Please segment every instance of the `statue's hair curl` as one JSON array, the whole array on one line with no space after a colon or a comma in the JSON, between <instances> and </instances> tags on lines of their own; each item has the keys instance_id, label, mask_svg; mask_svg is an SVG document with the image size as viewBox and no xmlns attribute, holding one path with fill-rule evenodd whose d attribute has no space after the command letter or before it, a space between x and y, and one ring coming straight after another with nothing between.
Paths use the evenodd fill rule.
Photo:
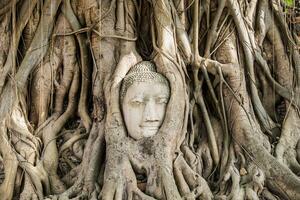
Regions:
<instances>
[{"instance_id":1,"label":"statue's hair curl","mask_svg":"<svg viewBox=\"0 0 300 200\"><path fill-rule=\"evenodd\" d=\"M128 89L133 83L138 82L158 83L160 83L165 84L168 88L169 91L169 83L167 79L161 74L156 72L156 69L155 64L149 61L141 61L132 67L127 74L123 80L120 93L120 97L121 103Z\"/></svg>"}]
</instances>

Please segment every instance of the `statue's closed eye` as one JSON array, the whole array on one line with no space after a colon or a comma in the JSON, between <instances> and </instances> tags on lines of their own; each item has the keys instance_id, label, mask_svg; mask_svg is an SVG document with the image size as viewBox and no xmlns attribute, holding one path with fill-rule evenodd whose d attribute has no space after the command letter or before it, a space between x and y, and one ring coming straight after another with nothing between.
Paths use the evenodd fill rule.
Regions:
<instances>
[{"instance_id":1,"label":"statue's closed eye","mask_svg":"<svg viewBox=\"0 0 300 200\"><path fill-rule=\"evenodd\" d=\"M144 104L144 103L143 99L137 98L133 98L135 99L130 100L130 104L136 106Z\"/></svg>"},{"instance_id":2,"label":"statue's closed eye","mask_svg":"<svg viewBox=\"0 0 300 200\"><path fill-rule=\"evenodd\" d=\"M136 106L145 104L145 101L142 99L132 99L130 102L131 105ZM161 98L156 98L155 101L156 104L167 104L168 102L168 98L164 97L159 97Z\"/></svg>"},{"instance_id":3,"label":"statue's closed eye","mask_svg":"<svg viewBox=\"0 0 300 200\"><path fill-rule=\"evenodd\" d=\"M167 104L168 102L168 98L162 97L156 99L156 103L161 104Z\"/></svg>"}]
</instances>

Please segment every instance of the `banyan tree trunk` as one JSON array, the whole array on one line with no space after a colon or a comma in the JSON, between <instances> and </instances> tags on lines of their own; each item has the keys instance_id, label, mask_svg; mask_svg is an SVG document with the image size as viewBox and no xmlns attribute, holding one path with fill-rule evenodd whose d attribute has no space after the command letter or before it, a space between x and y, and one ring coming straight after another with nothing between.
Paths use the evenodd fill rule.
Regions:
<instances>
[{"instance_id":1,"label":"banyan tree trunk","mask_svg":"<svg viewBox=\"0 0 300 200\"><path fill-rule=\"evenodd\" d=\"M274 200L279 199L300 200L300 55L300 3L296 1L263 0L67 0L1 0L0 6L0 200L17 199L25 200L38 199L100 199L107 200L136 199L151 200L155 199L178 200L183 199ZM157 72L166 77L170 86L170 95L163 123L156 135L138 140L131 138L127 132L120 106L120 89L123 79L131 67L143 60L154 62Z\"/></svg>"}]
</instances>

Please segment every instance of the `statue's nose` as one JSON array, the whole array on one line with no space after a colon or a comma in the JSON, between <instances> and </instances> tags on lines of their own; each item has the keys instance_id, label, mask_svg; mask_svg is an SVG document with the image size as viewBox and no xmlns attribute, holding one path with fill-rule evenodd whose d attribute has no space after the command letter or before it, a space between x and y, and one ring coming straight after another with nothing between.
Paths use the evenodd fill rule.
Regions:
<instances>
[{"instance_id":1,"label":"statue's nose","mask_svg":"<svg viewBox=\"0 0 300 200\"><path fill-rule=\"evenodd\" d=\"M145 121L159 121L156 108L155 106L155 102L154 100L150 100L146 103L145 107L144 112Z\"/></svg>"}]
</instances>

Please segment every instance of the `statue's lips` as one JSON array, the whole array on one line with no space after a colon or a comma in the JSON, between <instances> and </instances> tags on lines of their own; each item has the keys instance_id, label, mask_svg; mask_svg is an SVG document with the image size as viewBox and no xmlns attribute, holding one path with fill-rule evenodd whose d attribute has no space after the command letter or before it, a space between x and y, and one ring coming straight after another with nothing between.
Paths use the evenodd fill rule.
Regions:
<instances>
[{"instance_id":1,"label":"statue's lips","mask_svg":"<svg viewBox=\"0 0 300 200\"><path fill-rule=\"evenodd\" d=\"M151 125L141 125L140 127L144 129L151 130L158 130L159 128L159 126L155 125L149 126Z\"/></svg>"},{"instance_id":2,"label":"statue's lips","mask_svg":"<svg viewBox=\"0 0 300 200\"><path fill-rule=\"evenodd\" d=\"M160 127L156 126L141 126L141 128L154 129L158 129Z\"/></svg>"}]
</instances>

